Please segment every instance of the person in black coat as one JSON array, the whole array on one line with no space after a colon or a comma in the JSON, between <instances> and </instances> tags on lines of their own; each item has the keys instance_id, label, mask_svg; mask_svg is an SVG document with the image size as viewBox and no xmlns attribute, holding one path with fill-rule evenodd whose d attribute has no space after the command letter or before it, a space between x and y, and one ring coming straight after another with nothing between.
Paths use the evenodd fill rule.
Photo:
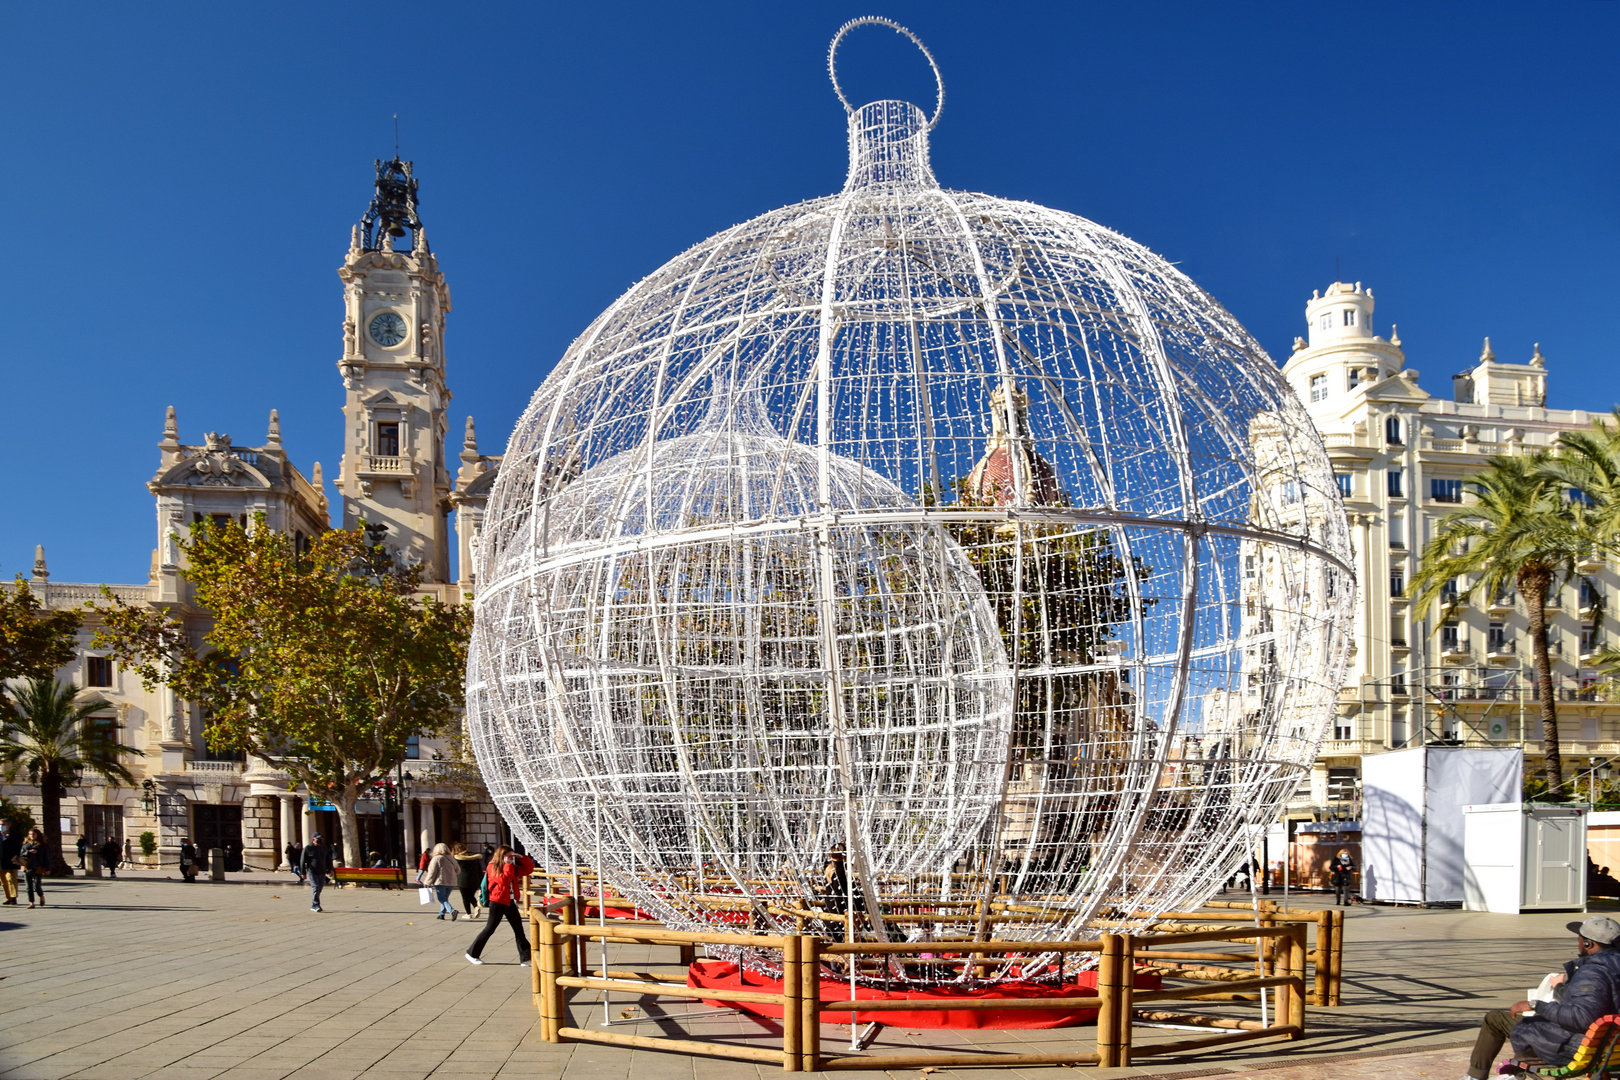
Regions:
<instances>
[{"instance_id":1,"label":"person in black coat","mask_svg":"<svg viewBox=\"0 0 1620 1080\"><path fill-rule=\"evenodd\" d=\"M1330 863L1330 883L1335 887L1336 903L1340 906L1347 906L1353 893L1352 888L1356 866L1347 849L1340 849Z\"/></svg>"},{"instance_id":2,"label":"person in black coat","mask_svg":"<svg viewBox=\"0 0 1620 1080\"><path fill-rule=\"evenodd\" d=\"M301 887L304 883L304 876L302 866L302 857L303 845L295 839L288 842L285 848L285 855L288 866L297 878L297 884Z\"/></svg>"},{"instance_id":3,"label":"person in black coat","mask_svg":"<svg viewBox=\"0 0 1620 1080\"><path fill-rule=\"evenodd\" d=\"M1583 922L1570 922L1567 927L1577 935L1577 958L1564 964L1564 974L1554 982L1562 986L1561 1001L1520 1001L1507 1010L1494 1010L1485 1014L1465 1080L1486 1080L1504 1041L1510 1039L1518 1054L1537 1058L1551 1066L1560 1067L1569 1064L1591 1024L1600 1017L1620 1012L1620 950L1615 947L1620 938L1620 923L1606 916L1590 916Z\"/></svg>"},{"instance_id":4,"label":"person in black coat","mask_svg":"<svg viewBox=\"0 0 1620 1080\"><path fill-rule=\"evenodd\" d=\"M3 904L12 905L18 904L17 873L20 866L19 859L24 840L21 830L17 828L8 820L0 820L0 881L3 885L5 899Z\"/></svg>"},{"instance_id":5,"label":"person in black coat","mask_svg":"<svg viewBox=\"0 0 1620 1080\"><path fill-rule=\"evenodd\" d=\"M120 846L116 840L109 836L100 847L100 852L103 862L107 869L109 878L116 879L116 870L119 864L121 855Z\"/></svg>"},{"instance_id":6,"label":"person in black coat","mask_svg":"<svg viewBox=\"0 0 1620 1080\"><path fill-rule=\"evenodd\" d=\"M311 839L311 843L304 848L301 859L302 869L309 882L312 892L311 912L323 912L320 902L321 892L332 870L333 863L331 853L320 834L314 834Z\"/></svg>"}]
</instances>

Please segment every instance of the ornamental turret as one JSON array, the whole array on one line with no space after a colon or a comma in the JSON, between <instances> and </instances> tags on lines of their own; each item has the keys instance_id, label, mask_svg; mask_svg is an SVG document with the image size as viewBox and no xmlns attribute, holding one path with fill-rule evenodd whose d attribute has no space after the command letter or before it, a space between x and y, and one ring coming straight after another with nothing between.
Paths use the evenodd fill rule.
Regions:
<instances>
[{"instance_id":1,"label":"ornamental turret","mask_svg":"<svg viewBox=\"0 0 1620 1080\"><path fill-rule=\"evenodd\" d=\"M407 561L421 564L427 584L449 582L448 514L451 477L443 449L448 428L443 333L451 303L448 287L429 247L418 212L418 184L410 161L377 161L374 195L360 222L352 229L347 254L339 273L346 286L342 358L337 362L345 384L344 453L338 479L345 529L363 522L384 528L384 543Z\"/></svg>"}]
</instances>

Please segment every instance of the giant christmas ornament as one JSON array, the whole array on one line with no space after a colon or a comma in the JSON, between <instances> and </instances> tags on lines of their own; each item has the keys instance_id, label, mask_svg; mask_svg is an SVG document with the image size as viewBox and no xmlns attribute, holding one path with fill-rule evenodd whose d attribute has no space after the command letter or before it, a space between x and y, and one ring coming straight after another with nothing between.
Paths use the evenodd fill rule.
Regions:
<instances>
[{"instance_id":1,"label":"giant christmas ornament","mask_svg":"<svg viewBox=\"0 0 1620 1080\"><path fill-rule=\"evenodd\" d=\"M840 933L852 906L861 937L1059 938L1198 904L1246 858L1250 839L1305 777L1343 677L1353 596L1347 528L1330 465L1312 425L1270 359L1232 316L1167 261L1112 231L1062 211L939 187L927 158L932 118L908 102L880 101L848 110L850 167L843 192L762 215L699 244L633 287L585 330L536 393L509 442L480 540L468 721L491 795L525 844L569 853L675 928L736 927ZM889 978L948 977L896 966Z\"/></svg>"}]
</instances>

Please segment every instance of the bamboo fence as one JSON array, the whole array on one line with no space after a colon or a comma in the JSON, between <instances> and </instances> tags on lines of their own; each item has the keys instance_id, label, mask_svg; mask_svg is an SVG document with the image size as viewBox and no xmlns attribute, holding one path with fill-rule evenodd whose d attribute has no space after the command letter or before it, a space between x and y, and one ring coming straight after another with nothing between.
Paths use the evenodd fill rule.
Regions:
<instances>
[{"instance_id":1,"label":"bamboo fence","mask_svg":"<svg viewBox=\"0 0 1620 1080\"><path fill-rule=\"evenodd\" d=\"M1058 942L826 942L807 934L772 935L678 932L644 924L583 925L569 920L551 920L532 907L532 990L547 1042L579 1041L780 1065L787 1072L975 1066L1066 1065L1129 1066L1134 1058L1189 1054L1242 1041L1273 1038L1298 1039L1304 1035L1307 996L1307 923L1295 921L1148 935L1105 933L1099 940ZM837 1054L822 1051L820 1028L823 1016L892 1011L1011 1009L1098 1009L1094 1051L1056 1054ZM886 958L950 949L964 965L989 957L1046 953L1097 953L1099 982L1094 994L1074 997L1012 998L936 997L922 1000L822 998L822 975L837 958ZM781 1049L688 1039L621 1034L572 1024L568 1001L570 989L653 997L767 1004L783 1008ZM611 943L678 947L686 964L699 944L779 953L783 974L781 993L697 987L649 972L607 969L606 946ZM1221 957L1251 959L1256 972L1247 978L1204 978L1179 972L1172 976L1195 985L1155 990L1135 990L1133 976L1146 963L1189 953L1172 947L1213 942L1253 942L1253 956L1222 952ZM1224 1000L1273 988L1277 1006L1266 1021L1138 1008L1149 1003ZM1222 1028L1222 1033L1135 1046L1131 1033L1135 1025ZM586 965L586 939L601 941L603 962L594 975Z\"/></svg>"}]
</instances>

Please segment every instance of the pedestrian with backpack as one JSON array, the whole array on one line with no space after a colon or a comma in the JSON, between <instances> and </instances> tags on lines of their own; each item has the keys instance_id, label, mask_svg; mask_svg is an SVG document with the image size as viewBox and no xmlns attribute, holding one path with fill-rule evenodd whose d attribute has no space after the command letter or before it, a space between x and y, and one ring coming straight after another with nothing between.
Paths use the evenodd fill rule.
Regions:
<instances>
[{"instance_id":1,"label":"pedestrian with backpack","mask_svg":"<svg viewBox=\"0 0 1620 1080\"><path fill-rule=\"evenodd\" d=\"M481 954L486 943L503 920L511 924L519 956L519 963L526 967L529 963L530 946L518 908L521 883L535 869L533 860L517 853L503 844L496 848L485 872L485 885L488 892L486 924L465 955L472 964L482 964Z\"/></svg>"}]
</instances>

